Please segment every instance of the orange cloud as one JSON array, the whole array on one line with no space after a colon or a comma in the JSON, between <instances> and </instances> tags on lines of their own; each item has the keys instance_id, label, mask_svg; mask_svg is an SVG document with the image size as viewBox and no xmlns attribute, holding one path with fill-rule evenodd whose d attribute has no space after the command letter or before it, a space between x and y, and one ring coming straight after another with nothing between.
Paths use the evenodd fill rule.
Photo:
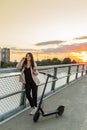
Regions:
<instances>
[{"instance_id":1,"label":"orange cloud","mask_svg":"<svg viewBox=\"0 0 87 130\"><path fill-rule=\"evenodd\" d=\"M72 58L73 57L79 61L80 62L87 62L87 51L84 51L80 52L72 52L71 56L72 54Z\"/></svg>"},{"instance_id":2,"label":"orange cloud","mask_svg":"<svg viewBox=\"0 0 87 130\"><path fill-rule=\"evenodd\" d=\"M64 44L64 46L61 42L61 45L55 48L51 48L53 47L49 48L40 50L35 50L31 49L33 50L26 49L18 50L19 49L15 50L17 49L11 51L11 61L17 60L18 61L23 57L24 57L26 53L30 51L31 52L33 53L35 60L50 59L55 58L53 57L60 59L60 60L66 57L70 57L73 61L73 59L79 62L85 62L86 60L87 54L86 47L87 49L87 44L86 42L84 43L74 43L71 45Z\"/></svg>"}]
</instances>

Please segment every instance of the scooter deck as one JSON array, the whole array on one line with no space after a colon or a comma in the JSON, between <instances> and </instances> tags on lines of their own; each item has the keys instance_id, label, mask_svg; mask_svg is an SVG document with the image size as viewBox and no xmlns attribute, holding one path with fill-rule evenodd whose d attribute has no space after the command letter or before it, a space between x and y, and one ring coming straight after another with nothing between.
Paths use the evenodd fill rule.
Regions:
<instances>
[{"instance_id":1,"label":"scooter deck","mask_svg":"<svg viewBox=\"0 0 87 130\"><path fill-rule=\"evenodd\" d=\"M65 107L63 106L59 106L58 108L52 111L44 112L42 108L40 108L40 110L42 114L42 116L47 116L55 114L58 114L60 116L63 114L64 110Z\"/></svg>"},{"instance_id":2,"label":"scooter deck","mask_svg":"<svg viewBox=\"0 0 87 130\"><path fill-rule=\"evenodd\" d=\"M54 114L58 114L58 111L56 110L52 111L42 113L42 116L46 117L44 116L49 116Z\"/></svg>"}]
</instances>

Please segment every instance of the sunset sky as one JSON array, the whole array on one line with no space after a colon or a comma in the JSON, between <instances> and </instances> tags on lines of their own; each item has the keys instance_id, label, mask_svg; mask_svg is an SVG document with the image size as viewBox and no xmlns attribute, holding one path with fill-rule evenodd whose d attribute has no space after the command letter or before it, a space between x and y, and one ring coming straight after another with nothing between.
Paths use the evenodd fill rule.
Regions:
<instances>
[{"instance_id":1,"label":"sunset sky","mask_svg":"<svg viewBox=\"0 0 87 130\"><path fill-rule=\"evenodd\" d=\"M55 57L63 59L65 57L70 57L73 59L75 59L80 62L87 62L87 0L0 0L0 48L7 47L11 48L11 60L18 60L23 56L24 56L26 52L31 51L33 52L35 58L42 59L52 58Z\"/></svg>"}]
</instances>

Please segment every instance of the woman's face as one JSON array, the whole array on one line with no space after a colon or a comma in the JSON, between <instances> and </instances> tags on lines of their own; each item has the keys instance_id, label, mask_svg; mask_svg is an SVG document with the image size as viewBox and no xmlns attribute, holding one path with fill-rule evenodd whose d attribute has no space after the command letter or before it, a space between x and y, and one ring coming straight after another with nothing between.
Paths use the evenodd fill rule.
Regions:
<instances>
[{"instance_id":1,"label":"woman's face","mask_svg":"<svg viewBox=\"0 0 87 130\"><path fill-rule=\"evenodd\" d=\"M28 53L26 56L27 61L30 61L31 59L30 55Z\"/></svg>"}]
</instances>

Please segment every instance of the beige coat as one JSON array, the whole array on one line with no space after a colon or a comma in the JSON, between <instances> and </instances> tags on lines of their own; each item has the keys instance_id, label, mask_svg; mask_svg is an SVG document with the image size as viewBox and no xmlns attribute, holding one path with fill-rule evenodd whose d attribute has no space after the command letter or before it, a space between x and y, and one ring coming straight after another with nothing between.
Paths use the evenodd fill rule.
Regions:
<instances>
[{"instance_id":1,"label":"beige coat","mask_svg":"<svg viewBox=\"0 0 87 130\"><path fill-rule=\"evenodd\" d=\"M32 66L30 69L31 69L31 74L33 79L37 86L38 85L40 84L40 80L38 78L38 72L36 63L35 61L35 66L32 70ZM23 67L21 74L20 75L19 82L21 82L25 84L26 83L25 78L24 72L24 68ZM24 61L24 59L22 59L17 65L16 67L18 68L22 68L22 65Z\"/></svg>"}]
</instances>

